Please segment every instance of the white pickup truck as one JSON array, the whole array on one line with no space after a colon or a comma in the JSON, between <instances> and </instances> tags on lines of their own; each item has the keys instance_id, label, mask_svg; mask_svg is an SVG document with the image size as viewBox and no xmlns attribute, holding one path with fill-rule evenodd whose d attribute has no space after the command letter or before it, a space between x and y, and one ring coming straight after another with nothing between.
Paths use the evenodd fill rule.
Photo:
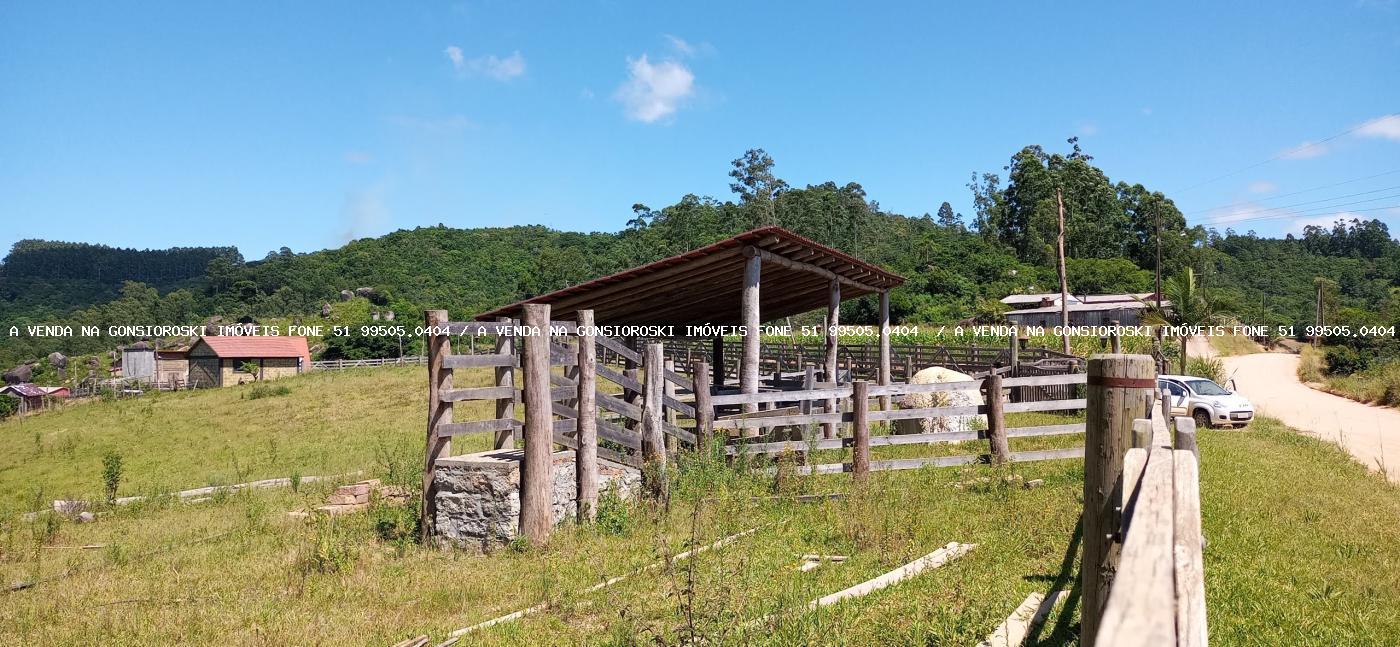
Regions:
<instances>
[{"instance_id":1,"label":"white pickup truck","mask_svg":"<svg viewBox=\"0 0 1400 647\"><path fill-rule=\"evenodd\" d=\"M1198 427L1246 425L1254 418L1254 408L1247 399L1206 378L1181 375L1159 375L1158 380L1159 389L1167 391L1170 399L1172 416L1191 416Z\"/></svg>"}]
</instances>

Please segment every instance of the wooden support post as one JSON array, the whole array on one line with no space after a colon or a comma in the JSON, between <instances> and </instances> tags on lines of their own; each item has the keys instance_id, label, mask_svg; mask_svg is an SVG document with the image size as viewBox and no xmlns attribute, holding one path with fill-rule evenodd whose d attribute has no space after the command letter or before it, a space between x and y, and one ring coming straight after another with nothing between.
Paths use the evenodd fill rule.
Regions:
<instances>
[{"instance_id":1,"label":"wooden support post","mask_svg":"<svg viewBox=\"0 0 1400 647\"><path fill-rule=\"evenodd\" d=\"M1122 343L1121 336L1117 328L1120 322L1117 320L1110 320L1109 324L1113 327L1113 331L1110 334L1110 352L1114 354L1118 354L1122 352Z\"/></svg>"},{"instance_id":2,"label":"wooden support post","mask_svg":"<svg viewBox=\"0 0 1400 647\"><path fill-rule=\"evenodd\" d=\"M425 457L425 468L423 480L420 525L421 538L425 540L432 534L435 527L435 497L436 491L434 479L436 461L450 455L450 436L439 435L440 425L453 423L453 403L441 401L440 394L453 387L452 370L443 366L443 357L451 354L450 335L429 335L426 344L428 356L428 414ZM444 327L449 320L447 310L427 310L425 314L425 327L429 329Z\"/></svg>"},{"instance_id":3,"label":"wooden support post","mask_svg":"<svg viewBox=\"0 0 1400 647\"><path fill-rule=\"evenodd\" d=\"M1003 409L1002 396L1002 377L994 372L985 378L982 386L987 409L987 431L993 463L999 465L1009 462L1011 458Z\"/></svg>"},{"instance_id":4,"label":"wooden support post","mask_svg":"<svg viewBox=\"0 0 1400 647\"><path fill-rule=\"evenodd\" d=\"M761 339L760 328L762 319L760 313L760 282L762 260L756 249L747 248L742 292L741 313L745 333L743 339L743 350L740 362L740 381L741 393L748 394L757 393L759 385L760 346ZM752 412L758 410L755 404L744 404L744 412Z\"/></svg>"},{"instance_id":5,"label":"wooden support post","mask_svg":"<svg viewBox=\"0 0 1400 647\"><path fill-rule=\"evenodd\" d=\"M870 440L868 418L868 382L861 380L853 382L852 408L854 447L852 458L852 469L854 481L862 482L867 479L870 467Z\"/></svg>"},{"instance_id":6,"label":"wooden support post","mask_svg":"<svg viewBox=\"0 0 1400 647\"><path fill-rule=\"evenodd\" d=\"M696 410L695 425L695 433L697 440L697 450L703 452L711 451L713 432L714 410L711 401L711 393L709 365L701 358L692 364L692 373L694 393L694 406Z\"/></svg>"},{"instance_id":7,"label":"wooden support post","mask_svg":"<svg viewBox=\"0 0 1400 647\"><path fill-rule=\"evenodd\" d=\"M643 353L644 388L642 404L642 430L641 447L644 466L643 475L646 487L650 494L658 498L664 498L667 490L666 480L667 458L664 446L663 422L664 418L663 385L665 381L662 372L664 362L661 343L650 343L645 346Z\"/></svg>"},{"instance_id":8,"label":"wooden support post","mask_svg":"<svg viewBox=\"0 0 1400 647\"><path fill-rule=\"evenodd\" d=\"M715 337L712 341L711 361L712 379L713 386L717 388L722 388L725 383L725 362L724 341L724 337Z\"/></svg>"},{"instance_id":9,"label":"wooden support post","mask_svg":"<svg viewBox=\"0 0 1400 647\"><path fill-rule=\"evenodd\" d=\"M1141 355L1104 354L1091 357L1088 362L1087 377L1083 535L1083 551L1080 572L1082 585L1081 636L1087 646L1092 647L1098 633L1102 614L1117 568L1117 554L1113 540L1117 532L1115 508L1119 501L1124 454L1132 442L1133 420L1138 417L1144 392L1149 394L1156 389L1155 373L1152 358Z\"/></svg>"},{"instance_id":10,"label":"wooden support post","mask_svg":"<svg viewBox=\"0 0 1400 647\"><path fill-rule=\"evenodd\" d=\"M630 358L623 358L623 375L633 381L638 381L639 376L638 363ZM640 406L642 401L642 394L627 388L623 388L623 400L635 406ZM636 338L626 338L625 343L628 348L636 352L642 351ZM624 427L634 430L640 429L640 424L629 419L624 421Z\"/></svg>"},{"instance_id":11,"label":"wooden support post","mask_svg":"<svg viewBox=\"0 0 1400 647\"><path fill-rule=\"evenodd\" d=\"M879 336L879 366L878 383L882 386L889 386L891 382L890 316L889 312L890 302L888 289L880 292L879 303L880 331ZM880 411L887 411L891 409L891 397L883 394L880 398Z\"/></svg>"},{"instance_id":12,"label":"wooden support post","mask_svg":"<svg viewBox=\"0 0 1400 647\"><path fill-rule=\"evenodd\" d=\"M674 400L677 392L675 384L669 380L665 379L663 374L662 384L664 397ZM674 456L678 448L676 435L666 434L664 438L666 451ZM675 427L678 420L677 411L669 407L664 407L664 417L666 422ZM675 364L673 358L664 358L663 363L664 371L675 373Z\"/></svg>"},{"instance_id":13,"label":"wooden support post","mask_svg":"<svg viewBox=\"0 0 1400 647\"><path fill-rule=\"evenodd\" d=\"M512 393L508 398L497 398L496 403L495 419L502 420L514 419L516 394ZM515 447L515 436L520 432L514 429L497 430L494 442L494 449L511 449ZM497 387L514 387L514 373L515 369L511 366L494 368L496 383ZM509 355L514 355L514 346L513 337L509 335L497 335L495 349L496 354ZM499 317L497 323L507 323L512 321L507 317Z\"/></svg>"},{"instance_id":14,"label":"wooden support post","mask_svg":"<svg viewBox=\"0 0 1400 647\"><path fill-rule=\"evenodd\" d=\"M905 371L905 382L907 383L911 382L913 377L915 374L915 369L914 354L907 354L904 359ZM914 352L917 353L917 346Z\"/></svg>"},{"instance_id":15,"label":"wooden support post","mask_svg":"<svg viewBox=\"0 0 1400 647\"><path fill-rule=\"evenodd\" d=\"M1160 406L1162 419L1166 425L1170 428L1172 422L1171 409L1170 392L1163 388L1160 392Z\"/></svg>"},{"instance_id":16,"label":"wooden support post","mask_svg":"<svg viewBox=\"0 0 1400 647\"><path fill-rule=\"evenodd\" d=\"M833 386L839 383L838 348L839 307L841 299L840 294L840 282L834 279L829 282L829 291L828 310L825 331L825 363L826 381L831 382ZM836 425L832 423L822 423L823 437L828 440L836 437ZM827 413L838 411L837 400L827 400Z\"/></svg>"},{"instance_id":17,"label":"wooden support post","mask_svg":"<svg viewBox=\"0 0 1400 647\"><path fill-rule=\"evenodd\" d=\"M576 314L579 325L577 367L577 449L575 455L577 521L582 524L595 520L599 493L597 449L596 370L596 344L592 329L594 325L594 314L592 310L581 310Z\"/></svg>"},{"instance_id":18,"label":"wooden support post","mask_svg":"<svg viewBox=\"0 0 1400 647\"><path fill-rule=\"evenodd\" d=\"M553 421L550 376L551 361L549 328L551 308L549 304L525 304L522 323L528 333L523 341L522 374L525 407L524 458L521 466L519 534L533 545L542 545L548 540L552 527L552 488Z\"/></svg>"},{"instance_id":19,"label":"wooden support post","mask_svg":"<svg viewBox=\"0 0 1400 647\"><path fill-rule=\"evenodd\" d=\"M1176 449L1189 451L1199 459L1199 451L1197 443L1197 432L1194 419L1188 416L1179 416L1175 418L1175 436L1174 445Z\"/></svg>"}]
</instances>

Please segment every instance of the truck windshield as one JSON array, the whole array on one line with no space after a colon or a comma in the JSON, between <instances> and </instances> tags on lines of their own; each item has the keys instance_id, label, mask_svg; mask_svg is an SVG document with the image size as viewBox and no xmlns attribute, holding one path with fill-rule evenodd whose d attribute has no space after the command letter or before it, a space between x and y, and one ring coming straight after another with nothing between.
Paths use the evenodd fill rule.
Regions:
<instances>
[{"instance_id":1,"label":"truck windshield","mask_svg":"<svg viewBox=\"0 0 1400 647\"><path fill-rule=\"evenodd\" d=\"M1224 395L1228 395L1229 391L1210 380L1190 380L1187 383L1193 391L1200 395L1211 396Z\"/></svg>"}]
</instances>

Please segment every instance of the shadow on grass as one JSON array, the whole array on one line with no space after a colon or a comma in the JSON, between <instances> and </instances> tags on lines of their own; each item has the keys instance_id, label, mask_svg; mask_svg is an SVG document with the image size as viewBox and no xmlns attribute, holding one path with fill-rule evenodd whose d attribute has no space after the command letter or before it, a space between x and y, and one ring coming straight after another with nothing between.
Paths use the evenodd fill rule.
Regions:
<instances>
[{"instance_id":1,"label":"shadow on grass","mask_svg":"<svg viewBox=\"0 0 1400 647\"><path fill-rule=\"evenodd\" d=\"M1080 551L1083 532L1083 518L1081 513L1057 574L1029 575L1025 579L1033 581L1050 582L1047 593L1065 589L1066 585L1071 585L1068 595L1054 621L1054 628L1043 639L1044 629L1051 624L1047 622L1036 628L1027 636L1026 645L1043 646L1057 646L1078 643L1079 624L1075 622L1074 615L1080 601L1081 591L1080 584L1075 563Z\"/></svg>"}]
</instances>

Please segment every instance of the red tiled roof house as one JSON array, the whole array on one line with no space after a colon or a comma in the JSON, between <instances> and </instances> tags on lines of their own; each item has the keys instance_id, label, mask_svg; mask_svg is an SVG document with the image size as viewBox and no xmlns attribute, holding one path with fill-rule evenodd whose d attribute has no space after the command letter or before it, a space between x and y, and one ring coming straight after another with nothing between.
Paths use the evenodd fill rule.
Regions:
<instances>
[{"instance_id":1,"label":"red tiled roof house","mask_svg":"<svg viewBox=\"0 0 1400 647\"><path fill-rule=\"evenodd\" d=\"M201 337L188 351L188 386L194 388L235 385L259 379L272 379L298 374L310 369L311 365L306 337L222 336ZM256 367L250 372L244 369L250 366Z\"/></svg>"}]
</instances>

